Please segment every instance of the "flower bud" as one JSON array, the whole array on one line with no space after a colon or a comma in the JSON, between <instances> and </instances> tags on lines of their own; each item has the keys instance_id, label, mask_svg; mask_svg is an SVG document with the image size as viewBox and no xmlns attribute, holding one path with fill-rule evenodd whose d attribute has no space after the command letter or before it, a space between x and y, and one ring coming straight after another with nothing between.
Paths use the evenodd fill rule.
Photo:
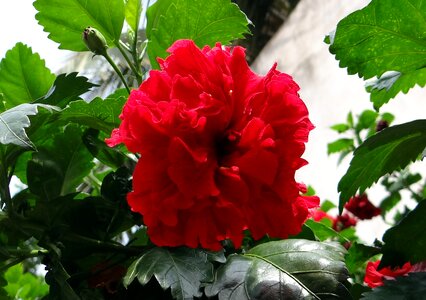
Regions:
<instances>
[{"instance_id":1,"label":"flower bud","mask_svg":"<svg viewBox=\"0 0 426 300\"><path fill-rule=\"evenodd\" d=\"M92 27L88 27L83 31L82 38L88 49L96 55L102 55L106 54L106 49L108 48L107 43L103 35L96 29Z\"/></svg>"}]
</instances>

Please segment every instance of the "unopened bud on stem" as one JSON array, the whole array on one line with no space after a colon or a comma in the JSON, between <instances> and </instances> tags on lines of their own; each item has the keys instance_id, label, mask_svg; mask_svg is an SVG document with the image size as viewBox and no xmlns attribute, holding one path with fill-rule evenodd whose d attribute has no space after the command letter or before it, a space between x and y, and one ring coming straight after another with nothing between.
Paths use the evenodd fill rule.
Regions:
<instances>
[{"instance_id":1,"label":"unopened bud on stem","mask_svg":"<svg viewBox=\"0 0 426 300\"><path fill-rule=\"evenodd\" d=\"M88 27L83 31L82 38L88 49L96 55L104 55L106 54L106 50L108 47L107 43L103 35L96 29L92 27Z\"/></svg>"}]
</instances>

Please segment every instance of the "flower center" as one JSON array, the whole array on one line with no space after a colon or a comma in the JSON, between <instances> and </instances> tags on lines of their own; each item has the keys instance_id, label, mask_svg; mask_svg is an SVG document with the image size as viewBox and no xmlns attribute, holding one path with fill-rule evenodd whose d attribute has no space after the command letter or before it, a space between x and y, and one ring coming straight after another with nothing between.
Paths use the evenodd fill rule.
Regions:
<instances>
[{"instance_id":1,"label":"flower center","mask_svg":"<svg viewBox=\"0 0 426 300\"><path fill-rule=\"evenodd\" d=\"M224 162L225 157L230 154L235 150L237 144L238 144L241 137L241 133L235 130L228 130L216 140L216 146L215 144L217 159L220 166Z\"/></svg>"}]
</instances>

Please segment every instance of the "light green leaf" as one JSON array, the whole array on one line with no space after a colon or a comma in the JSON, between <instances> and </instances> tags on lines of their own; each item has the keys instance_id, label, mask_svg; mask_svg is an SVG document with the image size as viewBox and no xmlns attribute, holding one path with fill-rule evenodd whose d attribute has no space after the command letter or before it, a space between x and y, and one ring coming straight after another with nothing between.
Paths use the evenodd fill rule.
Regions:
<instances>
[{"instance_id":1,"label":"light green leaf","mask_svg":"<svg viewBox=\"0 0 426 300\"><path fill-rule=\"evenodd\" d=\"M124 4L123 0L36 0L33 5L37 10L36 18L43 27L45 31L49 33L49 38L54 41L60 44L58 48L76 51L88 51L82 40L82 34L85 28L90 26L95 28L103 34L109 46L117 45L120 37L124 21Z\"/></svg>"},{"instance_id":2,"label":"light green leaf","mask_svg":"<svg viewBox=\"0 0 426 300\"><path fill-rule=\"evenodd\" d=\"M8 269L5 273L4 276L7 282L7 284L4 288L12 299L39 299L44 296L47 295L49 290L47 285L44 281L42 277L35 276L31 273L24 271L22 264L18 264Z\"/></svg>"},{"instance_id":3,"label":"light green leaf","mask_svg":"<svg viewBox=\"0 0 426 300\"><path fill-rule=\"evenodd\" d=\"M388 72L384 74L378 79L372 82L366 84L366 90L371 93L370 98L374 105L374 108L377 110L383 105L396 96L400 92L406 93L413 87L417 84L423 88L426 84L426 68L422 68L408 73L403 74L399 72Z\"/></svg>"},{"instance_id":4,"label":"light green leaf","mask_svg":"<svg viewBox=\"0 0 426 300\"><path fill-rule=\"evenodd\" d=\"M212 255L200 249L180 248L164 248L156 247L146 252L129 266L127 274L124 278L124 285L127 286L136 278L143 285L147 284L154 275L160 285L164 290L170 288L173 297L180 300L187 299L191 299L202 296L201 287L202 283L213 281L213 266L209 259L222 261L223 253L220 255Z\"/></svg>"},{"instance_id":5,"label":"light green leaf","mask_svg":"<svg viewBox=\"0 0 426 300\"><path fill-rule=\"evenodd\" d=\"M30 125L30 120L28 116L35 115L38 113L38 106L50 110L57 110L57 108L53 106L41 104L29 104L25 103L14 107L0 114L0 144L14 144L26 148L34 148L33 143L29 139L25 131Z\"/></svg>"},{"instance_id":6,"label":"light green leaf","mask_svg":"<svg viewBox=\"0 0 426 300\"><path fill-rule=\"evenodd\" d=\"M243 35L249 33L248 27L249 21L243 12L239 10L238 6L229 0L215 0L217 1L205 0L196 1L188 0L159 0L149 8L147 14L147 20L148 54L153 68L158 68L157 57L165 58L167 54L166 50L178 39L192 39L200 47L207 45L213 46L218 42L226 44L235 39L244 37Z\"/></svg>"},{"instance_id":7,"label":"light green leaf","mask_svg":"<svg viewBox=\"0 0 426 300\"><path fill-rule=\"evenodd\" d=\"M372 92L371 99L377 109L401 91L405 93L416 84L422 86L426 85L426 45L425 41L426 35L426 2L419 0L411 0L391 1L373 0L364 8L351 14L339 22L334 36L330 38L330 52L336 55L336 59L340 61L340 67L348 67L348 74L357 74L366 79L374 77L381 77L386 71L394 71L399 72L399 79L381 78L378 83L379 87L386 80L386 88L371 87L367 90Z\"/></svg>"},{"instance_id":8,"label":"light green leaf","mask_svg":"<svg viewBox=\"0 0 426 300\"><path fill-rule=\"evenodd\" d=\"M46 94L53 82L55 77L45 65L45 63L37 53L33 53L31 48L21 43L17 43L14 47L7 52L5 57L0 64L0 91L3 95L4 109L9 109L20 104L36 100ZM0 104L0 112L4 111Z\"/></svg>"},{"instance_id":9,"label":"light green leaf","mask_svg":"<svg viewBox=\"0 0 426 300\"><path fill-rule=\"evenodd\" d=\"M142 0L128 0L125 6L125 17L126 21L129 25L133 32L137 33L138 31L140 18L142 10Z\"/></svg>"},{"instance_id":10,"label":"light green leaf","mask_svg":"<svg viewBox=\"0 0 426 300\"><path fill-rule=\"evenodd\" d=\"M353 139L347 138L341 138L343 139L339 139L331 143L327 144L327 153L330 154L343 151L346 150L352 150L354 147L354 143Z\"/></svg>"},{"instance_id":11,"label":"light green leaf","mask_svg":"<svg viewBox=\"0 0 426 300\"><path fill-rule=\"evenodd\" d=\"M243 255L232 255L228 257L228 262L217 270L215 282L205 288L206 296L211 297L218 295L219 300L277 299L350 299L349 293L344 284L348 276L347 271L343 262L345 250L340 244L324 243L298 239L283 240L265 243L253 248Z\"/></svg>"},{"instance_id":12,"label":"light green leaf","mask_svg":"<svg viewBox=\"0 0 426 300\"><path fill-rule=\"evenodd\" d=\"M125 95L112 95L104 100L98 97L90 102L87 102L83 100L73 101L63 110L59 117L63 122L72 122L88 126L95 129L101 130L109 134L112 130L120 124L120 119L118 118L127 99Z\"/></svg>"},{"instance_id":13,"label":"light green leaf","mask_svg":"<svg viewBox=\"0 0 426 300\"><path fill-rule=\"evenodd\" d=\"M358 191L362 193L382 176L405 167L412 161L416 160L426 147L426 120L416 120L411 122L387 128L370 137L359 147L355 150L354 155L349 168L338 184L338 189L340 193L339 209L342 211L344 204Z\"/></svg>"}]
</instances>

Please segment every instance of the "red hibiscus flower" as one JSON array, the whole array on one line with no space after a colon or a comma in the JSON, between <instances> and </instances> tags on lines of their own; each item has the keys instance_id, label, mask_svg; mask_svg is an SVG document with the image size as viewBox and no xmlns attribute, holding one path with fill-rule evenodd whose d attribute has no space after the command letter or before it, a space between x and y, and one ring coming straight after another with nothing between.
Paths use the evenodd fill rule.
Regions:
<instances>
[{"instance_id":1,"label":"red hibiscus flower","mask_svg":"<svg viewBox=\"0 0 426 300\"><path fill-rule=\"evenodd\" d=\"M380 215L381 211L380 208L378 208L371 203L368 198L366 194L361 194L363 195L352 197L349 202L346 203L345 208L352 213L361 220L370 219L378 215Z\"/></svg>"},{"instance_id":2,"label":"red hibiscus flower","mask_svg":"<svg viewBox=\"0 0 426 300\"><path fill-rule=\"evenodd\" d=\"M318 222L324 219L329 219L332 223L333 225L336 220L334 217L323 211L318 209L314 209L311 213L312 219L317 222Z\"/></svg>"},{"instance_id":3,"label":"red hibiscus flower","mask_svg":"<svg viewBox=\"0 0 426 300\"><path fill-rule=\"evenodd\" d=\"M254 238L258 239L265 235L284 238L300 231L302 224L308 216L308 209L318 205L318 198L302 196L300 192L303 188L294 179L295 171L307 163L302 158L309 132L313 127L308 117L308 110L298 94L299 88L290 76L277 71L274 65L266 76L260 76L252 72L246 62L243 48L206 47L201 50L190 40L178 40L168 50L170 56L164 60L159 60L161 70L150 71L150 76L137 90L133 90L120 116L122 123L107 142L110 147L123 142L130 151L142 154L133 173L133 190L128 196L128 202L132 210L142 214L152 242L159 246L177 246L202 247L214 250L220 249L223 239L231 239L235 247L241 246L244 230L249 229Z\"/></svg>"},{"instance_id":4,"label":"red hibiscus flower","mask_svg":"<svg viewBox=\"0 0 426 300\"><path fill-rule=\"evenodd\" d=\"M408 273L412 270L412 265L408 262L404 264L401 268L397 268L391 269L390 267L386 267L379 270L377 268L381 261L379 260L375 262L368 262L366 269L366 273L365 276L364 281L369 287L373 288L384 285L383 280L390 280L396 277L404 275Z\"/></svg>"},{"instance_id":5,"label":"red hibiscus flower","mask_svg":"<svg viewBox=\"0 0 426 300\"><path fill-rule=\"evenodd\" d=\"M338 215L334 221L333 225L333 229L336 231L341 231L347 228L354 226L356 226L357 222L357 219L353 217L350 214L346 213L341 214L343 215Z\"/></svg>"}]
</instances>

